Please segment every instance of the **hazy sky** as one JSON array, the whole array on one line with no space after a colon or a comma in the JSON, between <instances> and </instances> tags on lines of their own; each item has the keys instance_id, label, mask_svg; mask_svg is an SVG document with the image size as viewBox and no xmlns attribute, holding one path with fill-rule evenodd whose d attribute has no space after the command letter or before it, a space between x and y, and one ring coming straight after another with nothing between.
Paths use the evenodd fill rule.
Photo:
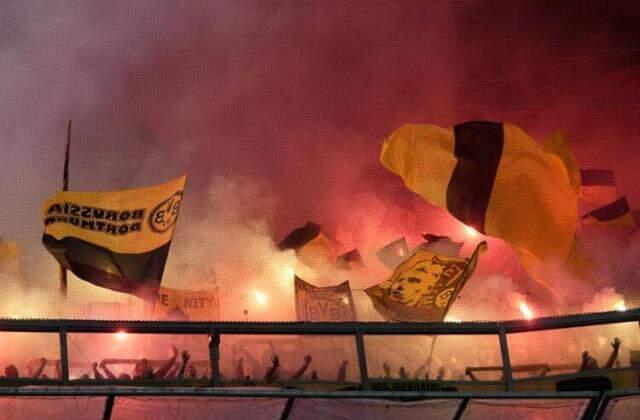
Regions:
<instances>
[{"instance_id":1,"label":"hazy sky","mask_svg":"<svg viewBox=\"0 0 640 420\"><path fill-rule=\"evenodd\" d=\"M30 262L54 267L40 243L39 204L60 187L66 119L74 120L71 172L71 189L111 189L159 183L187 172L188 185L176 243L188 243L188 226L202 222L224 225L228 213L264 218L269 233L277 239L311 218L347 246L378 247L398 233L410 234L422 229L446 235L447 216L417 199L377 163L381 140L401 124L422 122L447 126L473 118L516 123L538 139L559 128L565 132L582 167L615 168L621 191L628 194L631 204L640 208L638 120L640 100L640 6L634 1L313 1L222 1L158 2L140 1L75 2L2 1L0 14L0 235L20 241ZM246 194L229 209L216 198L217 191L232 196L236 185ZM223 206L218 216L209 212Z\"/></svg>"}]
</instances>

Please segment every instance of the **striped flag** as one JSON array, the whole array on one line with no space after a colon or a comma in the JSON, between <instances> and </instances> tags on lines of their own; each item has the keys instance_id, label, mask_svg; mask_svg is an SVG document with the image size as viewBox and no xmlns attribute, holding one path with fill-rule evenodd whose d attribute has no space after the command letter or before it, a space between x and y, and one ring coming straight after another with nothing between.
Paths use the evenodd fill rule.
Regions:
<instances>
[{"instance_id":1,"label":"striped flag","mask_svg":"<svg viewBox=\"0 0 640 420\"><path fill-rule=\"evenodd\" d=\"M601 206L613 202L618 198L618 194L616 186L614 171L610 170L596 169L580 169L581 179L580 198L590 204Z\"/></svg>"},{"instance_id":2,"label":"striped flag","mask_svg":"<svg viewBox=\"0 0 640 420\"><path fill-rule=\"evenodd\" d=\"M308 222L307 224L293 231L279 243L278 247L282 250L290 249L295 251L299 260L312 267L322 265L328 262L335 262L337 257L334 249L333 242L326 236L322 232L321 226L313 222Z\"/></svg>"},{"instance_id":3,"label":"striped flag","mask_svg":"<svg viewBox=\"0 0 640 420\"><path fill-rule=\"evenodd\" d=\"M42 205L42 214L44 227L43 244L62 266L80 278L101 287L134 295L147 300L154 300L159 287L178 215L186 178L184 176L167 183L145 188L106 192L90 192L60 191Z\"/></svg>"},{"instance_id":4,"label":"striped flag","mask_svg":"<svg viewBox=\"0 0 640 420\"><path fill-rule=\"evenodd\" d=\"M595 224L610 227L618 227L633 228L637 227L635 219L630 207L625 196L624 196L604 206L590 212L582 216L584 223L589 224Z\"/></svg>"},{"instance_id":5,"label":"striped flag","mask_svg":"<svg viewBox=\"0 0 640 420\"><path fill-rule=\"evenodd\" d=\"M553 278L547 274L550 266L560 264L571 271L575 268L571 262L585 260L572 255L580 249L575 242L578 214L578 199L580 184L579 168L563 137L558 132L540 145L519 127L504 123L473 121L446 128L429 125L406 125L397 130L384 142L380 159L385 168L401 177L408 188L438 207L445 209L463 223L486 235L504 240L516 250L521 264L538 282L550 289Z\"/></svg>"}]
</instances>

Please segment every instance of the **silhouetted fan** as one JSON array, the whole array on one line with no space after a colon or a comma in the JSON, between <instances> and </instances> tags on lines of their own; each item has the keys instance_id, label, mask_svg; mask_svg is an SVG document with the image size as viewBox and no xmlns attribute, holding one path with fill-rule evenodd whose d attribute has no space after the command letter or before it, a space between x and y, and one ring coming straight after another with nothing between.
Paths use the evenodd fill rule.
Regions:
<instances>
[{"instance_id":1,"label":"silhouetted fan","mask_svg":"<svg viewBox=\"0 0 640 420\"><path fill-rule=\"evenodd\" d=\"M602 376L593 376L589 377L584 377L567 379L556 382L556 390L560 392L579 391L596 391L600 392L609 391L613 388L611 380L609 378Z\"/></svg>"},{"instance_id":2,"label":"silhouetted fan","mask_svg":"<svg viewBox=\"0 0 640 420\"><path fill-rule=\"evenodd\" d=\"M290 249L297 250L309 243L319 235L321 231L321 226L312 222L308 222L305 226L295 229L277 246L282 250Z\"/></svg>"}]
</instances>

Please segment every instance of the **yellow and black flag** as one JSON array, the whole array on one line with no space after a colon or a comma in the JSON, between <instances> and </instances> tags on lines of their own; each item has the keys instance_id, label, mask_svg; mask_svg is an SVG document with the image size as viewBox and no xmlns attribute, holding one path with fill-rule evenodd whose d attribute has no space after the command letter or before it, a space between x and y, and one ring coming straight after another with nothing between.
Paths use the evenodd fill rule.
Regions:
<instances>
[{"instance_id":1,"label":"yellow and black flag","mask_svg":"<svg viewBox=\"0 0 640 420\"><path fill-rule=\"evenodd\" d=\"M580 188L580 170L564 139L558 132L540 145L516 125L491 122L473 121L446 128L430 125L406 125L397 130L384 142L380 159L385 167L402 178L407 187L438 207L445 209L463 223L486 235L502 239L508 243L517 251L520 263L541 284L551 288L548 270L551 264L568 266L585 259L571 255L581 249L574 243L578 217L578 199Z\"/></svg>"},{"instance_id":2,"label":"yellow and black flag","mask_svg":"<svg viewBox=\"0 0 640 420\"><path fill-rule=\"evenodd\" d=\"M334 249L333 242L326 236L322 232L321 226L311 221L305 225L292 231L289 235L278 244L279 249L284 250L290 249L295 251L300 261L312 267L322 265L328 262L334 262L337 256Z\"/></svg>"},{"instance_id":3,"label":"yellow and black flag","mask_svg":"<svg viewBox=\"0 0 640 420\"><path fill-rule=\"evenodd\" d=\"M155 299L162 277L182 198L186 177L182 176L165 184L145 188L107 192L88 192L60 191L42 205L44 227L43 244L60 264L80 278L98 286L121 292L132 294L147 300Z\"/></svg>"},{"instance_id":4,"label":"yellow and black flag","mask_svg":"<svg viewBox=\"0 0 640 420\"><path fill-rule=\"evenodd\" d=\"M478 245L470 258L447 256L423 249L419 250L397 267L390 279L366 290L367 295L371 298L375 308L382 316L389 320L409 322L434 322L443 320L456 297L466 282L474 272L480 253L486 250L486 241Z\"/></svg>"},{"instance_id":5,"label":"yellow and black flag","mask_svg":"<svg viewBox=\"0 0 640 420\"><path fill-rule=\"evenodd\" d=\"M637 228L634 216L625 196L624 196L604 206L594 210L582 216L584 223L589 224L594 224L609 227L632 228Z\"/></svg>"},{"instance_id":6,"label":"yellow and black flag","mask_svg":"<svg viewBox=\"0 0 640 420\"><path fill-rule=\"evenodd\" d=\"M581 179L580 198L589 204L602 205L613 202L617 199L618 195L617 191L614 171L601 169L580 169Z\"/></svg>"}]
</instances>

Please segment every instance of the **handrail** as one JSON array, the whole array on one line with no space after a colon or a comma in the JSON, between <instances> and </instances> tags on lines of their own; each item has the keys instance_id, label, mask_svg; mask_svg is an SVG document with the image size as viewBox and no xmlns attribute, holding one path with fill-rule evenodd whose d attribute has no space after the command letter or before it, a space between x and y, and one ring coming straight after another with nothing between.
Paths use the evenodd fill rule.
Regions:
<instances>
[{"instance_id":1,"label":"handrail","mask_svg":"<svg viewBox=\"0 0 640 420\"><path fill-rule=\"evenodd\" d=\"M367 335L463 334L499 334L501 327L508 334L556 329L582 327L625 322L632 322L640 320L640 307L624 311L615 311L520 320L489 322L485 321L471 322L423 322L407 323L373 322L314 323L310 322L239 322L217 321L205 322L183 321L142 321L120 320L32 319L0 319L0 331L45 332L59 332L63 328L69 333L87 333L116 332L123 329L131 333L209 334L212 327L220 334L263 334L286 335L311 334L340 335L354 335L358 332Z\"/></svg>"},{"instance_id":2,"label":"handrail","mask_svg":"<svg viewBox=\"0 0 640 420\"><path fill-rule=\"evenodd\" d=\"M638 322L640 318L640 308L621 312L617 311L523 320L492 322L451 322L410 323L356 322L334 323L284 322L203 322L84 320L0 319L0 331L9 332L55 333L59 335L60 355L63 377L57 381L58 387L44 386L52 380L31 379L0 385L0 395L40 395L37 391L27 391L14 384L27 384L43 386L55 395L89 395L94 391L101 395L135 395L115 392L127 383L104 381L102 386L96 387L89 384L74 387L69 381L68 372L69 366L67 340L68 334L87 333L115 333L123 330L129 333L154 334L200 334L209 336L209 361L214 372L218 367L220 336L229 335L346 335L354 337L357 351L357 365L360 371L360 389L347 394L342 398L351 398L355 395L375 395L379 398L385 398L385 391L371 391L371 379L368 375L364 335L426 335L449 334L467 335L490 334L500 338L504 377L502 384L506 385L509 394L524 395L514 390L514 385L524 380L512 378L512 372L520 370L510 364L508 334L629 322ZM139 389L140 395L164 395L164 388L171 395L235 395L226 393L228 388L221 387L219 372L208 382L207 391L190 391L189 383L180 384L158 381L157 386L138 386L133 381L126 387ZM276 389L264 391L265 395L275 395L285 398L304 398L306 391ZM316 390L311 393L317 397L338 398L336 391ZM429 398L430 392L407 393L402 397ZM441 398L446 398L446 392L431 392ZM466 398L464 392L455 392L456 398ZM263 395L255 390L244 395ZM474 392L468 398L478 397ZM390 395L398 395L395 390ZM547 393L554 396L559 394Z\"/></svg>"}]
</instances>

